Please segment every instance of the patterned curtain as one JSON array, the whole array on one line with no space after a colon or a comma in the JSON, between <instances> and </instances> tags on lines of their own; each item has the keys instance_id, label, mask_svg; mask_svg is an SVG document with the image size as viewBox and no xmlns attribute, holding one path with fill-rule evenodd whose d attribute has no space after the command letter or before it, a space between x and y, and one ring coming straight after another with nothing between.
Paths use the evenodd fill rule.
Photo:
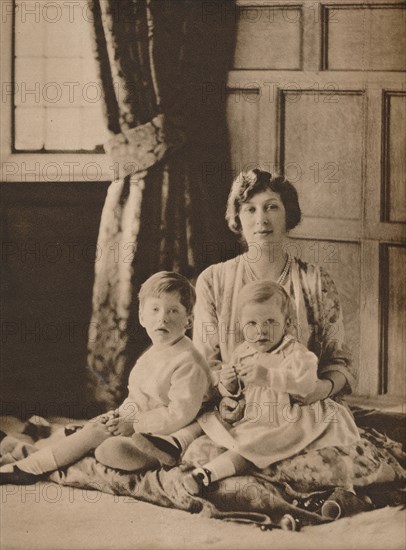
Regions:
<instances>
[{"instance_id":1,"label":"patterned curtain","mask_svg":"<svg viewBox=\"0 0 406 550\"><path fill-rule=\"evenodd\" d=\"M223 39L224 21L201 17L206 3L196 0L88 0L93 17L95 51L103 86L107 124L112 136L106 148L112 159L117 177L110 185L101 218L98 242L99 256L95 264L92 317L89 330L88 359L91 399L108 407L114 407L122 398L125 382L137 356L147 345L146 335L139 325L137 296L140 284L152 273L161 269L173 269L193 278L206 264L221 259L218 254L214 258L210 244L222 234L227 235L222 222L224 214L225 186L220 184L221 166L227 162L227 136L224 113L224 95L210 93L203 97L201 92L214 89L206 83L225 88L225 76L231 50L232 32ZM213 59L207 40L219 46L221 54Z\"/></svg>"}]
</instances>

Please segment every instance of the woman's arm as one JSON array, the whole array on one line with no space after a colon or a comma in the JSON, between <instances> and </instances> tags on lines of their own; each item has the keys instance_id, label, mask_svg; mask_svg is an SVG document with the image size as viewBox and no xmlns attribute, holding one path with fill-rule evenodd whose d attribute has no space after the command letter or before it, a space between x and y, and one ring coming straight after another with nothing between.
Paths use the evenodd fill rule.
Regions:
<instances>
[{"instance_id":1,"label":"woman's arm","mask_svg":"<svg viewBox=\"0 0 406 550\"><path fill-rule=\"evenodd\" d=\"M196 283L196 304L194 310L193 337L193 342L195 346L205 358L209 365L213 371L219 371L221 367L221 359L219 329L213 287L213 269L210 267L200 274ZM214 380L215 386L218 381Z\"/></svg>"},{"instance_id":2,"label":"woman's arm","mask_svg":"<svg viewBox=\"0 0 406 550\"><path fill-rule=\"evenodd\" d=\"M328 378L317 379L315 389L310 393L305 396L295 395L291 395L294 399L304 405L308 405L320 400L323 400L329 397L332 397L341 392L341 391L347 383L346 377L340 371L329 371Z\"/></svg>"},{"instance_id":3,"label":"woman's arm","mask_svg":"<svg viewBox=\"0 0 406 550\"><path fill-rule=\"evenodd\" d=\"M318 372L319 378L326 382L332 381L331 396L335 396L339 394L351 393L352 389L355 384L355 375L349 350L345 343L345 334L343 320L342 310L338 293L334 282L327 272L320 268L321 304L320 329L321 352L319 360L319 367Z\"/></svg>"},{"instance_id":4,"label":"woman's arm","mask_svg":"<svg viewBox=\"0 0 406 550\"><path fill-rule=\"evenodd\" d=\"M321 268L316 303L320 304L317 319L317 333L319 362L318 371L318 379L315 390L304 398L298 396L294 398L304 404L310 404L318 400L350 393L355 383L355 379L349 351L344 341L344 329L342 311L336 286L328 273Z\"/></svg>"}]
</instances>

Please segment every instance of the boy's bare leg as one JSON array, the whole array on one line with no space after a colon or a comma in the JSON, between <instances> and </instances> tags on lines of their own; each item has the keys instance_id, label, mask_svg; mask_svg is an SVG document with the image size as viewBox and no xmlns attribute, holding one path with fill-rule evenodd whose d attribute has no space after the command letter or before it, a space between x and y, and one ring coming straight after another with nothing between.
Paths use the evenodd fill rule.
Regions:
<instances>
[{"instance_id":1,"label":"boy's bare leg","mask_svg":"<svg viewBox=\"0 0 406 550\"><path fill-rule=\"evenodd\" d=\"M24 472L36 475L40 475L71 464L81 458L86 454L112 435L102 422L99 416L86 424L82 429L67 437L39 450L25 458L14 463L5 465L0 468L0 473L12 472L15 466Z\"/></svg>"}]
</instances>

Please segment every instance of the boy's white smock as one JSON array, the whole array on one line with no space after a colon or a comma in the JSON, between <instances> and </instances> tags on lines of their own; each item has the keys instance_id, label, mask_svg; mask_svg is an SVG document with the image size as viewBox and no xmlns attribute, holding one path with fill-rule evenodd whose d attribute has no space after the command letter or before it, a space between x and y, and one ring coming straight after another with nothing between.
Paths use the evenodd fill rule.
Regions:
<instances>
[{"instance_id":1,"label":"boy's white smock","mask_svg":"<svg viewBox=\"0 0 406 550\"><path fill-rule=\"evenodd\" d=\"M234 451L261 468L294 455L303 450L318 449L325 447L351 444L360 438L359 432L349 411L342 405L330 399L307 405L292 404L291 395L305 396L314 390L317 382L317 357L304 346L290 337L285 337L277 349L267 353L260 353L245 342L236 348L230 361L233 365L254 363L264 366L268 369L268 386L262 386L250 382L243 390L246 403L243 418L231 425L222 422L217 414L208 413L199 419L199 423L207 435L218 445ZM219 390L224 396L232 395L219 385Z\"/></svg>"},{"instance_id":2,"label":"boy's white smock","mask_svg":"<svg viewBox=\"0 0 406 550\"><path fill-rule=\"evenodd\" d=\"M135 432L142 433L170 434L194 421L210 389L210 370L204 358L197 350L189 338L185 335L177 343L157 349L153 345L138 359L130 374L128 386L129 393L127 397L119 408L120 415L132 422Z\"/></svg>"}]
</instances>

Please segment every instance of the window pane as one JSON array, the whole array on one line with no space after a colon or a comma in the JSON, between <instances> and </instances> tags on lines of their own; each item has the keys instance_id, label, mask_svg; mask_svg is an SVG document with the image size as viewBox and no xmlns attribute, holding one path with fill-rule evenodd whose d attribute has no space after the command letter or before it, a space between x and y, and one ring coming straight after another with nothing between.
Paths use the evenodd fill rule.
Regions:
<instances>
[{"instance_id":1,"label":"window pane","mask_svg":"<svg viewBox=\"0 0 406 550\"><path fill-rule=\"evenodd\" d=\"M45 61L43 58L27 58L24 57L15 59L15 105L38 106L43 103L42 97L45 81L44 77Z\"/></svg>"},{"instance_id":2,"label":"window pane","mask_svg":"<svg viewBox=\"0 0 406 550\"><path fill-rule=\"evenodd\" d=\"M55 105L67 107L79 106L84 104L83 97L81 92L82 72L82 68L81 63L74 59L64 59L62 63L60 58L48 58L46 64L46 82L43 95L45 100L49 106Z\"/></svg>"},{"instance_id":3,"label":"window pane","mask_svg":"<svg viewBox=\"0 0 406 550\"><path fill-rule=\"evenodd\" d=\"M24 18L20 7L15 14L15 42L16 52L21 56L40 56L44 55L45 45L45 26L42 18L30 17L29 18L27 13ZM16 4L23 4L21 1Z\"/></svg>"},{"instance_id":4,"label":"window pane","mask_svg":"<svg viewBox=\"0 0 406 550\"><path fill-rule=\"evenodd\" d=\"M69 13L62 8L61 19L46 23L46 39L45 52L47 56L72 57L80 57L82 49L81 46L81 36L84 26L90 34L90 22L84 21L82 15L74 12L71 20L69 20Z\"/></svg>"},{"instance_id":5,"label":"window pane","mask_svg":"<svg viewBox=\"0 0 406 550\"><path fill-rule=\"evenodd\" d=\"M46 109L46 132L45 149L70 150L79 150L81 139L81 115L82 109L78 108L66 108L50 107Z\"/></svg>"},{"instance_id":6,"label":"window pane","mask_svg":"<svg viewBox=\"0 0 406 550\"><path fill-rule=\"evenodd\" d=\"M15 147L18 150L41 150L44 146L44 130L45 108L39 107L35 108L17 107L15 111L15 134L16 132Z\"/></svg>"},{"instance_id":7,"label":"window pane","mask_svg":"<svg viewBox=\"0 0 406 550\"><path fill-rule=\"evenodd\" d=\"M81 148L85 150L89 149L90 147L94 147L94 144L102 146L107 141L106 136L106 132L103 120L103 115L100 104L95 107L83 110L83 117L82 121L83 125L88 127L89 131L82 134Z\"/></svg>"}]
</instances>

